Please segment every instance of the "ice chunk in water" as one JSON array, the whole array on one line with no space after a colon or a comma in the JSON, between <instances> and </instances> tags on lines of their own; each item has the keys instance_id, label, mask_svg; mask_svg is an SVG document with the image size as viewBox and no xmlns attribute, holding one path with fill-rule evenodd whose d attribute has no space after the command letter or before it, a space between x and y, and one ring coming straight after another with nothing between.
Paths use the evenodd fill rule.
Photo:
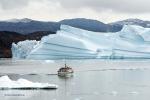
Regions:
<instances>
[{"instance_id":1,"label":"ice chunk in water","mask_svg":"<svg viewBox=\"0 0 150 100\"><path fill-rule=\"evenodd\" d=\"M0 89L56 89L58 86L54 84L44 83L32 82L25 79L19 79L16 81L11 80L8 76L3 76L1 77L0 78Z\"/></svg>"}]
</instances>

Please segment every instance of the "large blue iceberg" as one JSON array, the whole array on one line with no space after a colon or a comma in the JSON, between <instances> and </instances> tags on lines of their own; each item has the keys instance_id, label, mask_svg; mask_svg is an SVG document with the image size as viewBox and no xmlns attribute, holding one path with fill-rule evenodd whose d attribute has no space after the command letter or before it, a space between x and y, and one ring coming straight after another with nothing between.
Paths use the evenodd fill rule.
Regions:
<instances>
[{"instance_id":1,"label":"large blue iceberg","mask_svg":"<svg viewBox=\"0 0 150 100\"><path fill-rule=\"evenodd\" d=\"M60 29L61 30L57 31L57 34L49 35L42 38L40 42L36 43L34 43L35 45L32 44L32 51L31 49L25 54L27 55L23 57L26 59L30 59L45 60L49 59L53 60L58 59L89 59L112 58L110 59L119 58L117 59L124 58L150 58L150 28L144 28L139 26L131 25L125 25L121 31L114 33L109 33L93 32L65 25L61 25ZM14 48L14 43L12 46L13 50L13 54L12 52L14 58L22 58L22 56L21 55L16 57L19 47L18 48ZM29 45L24 45L27 46L31 46Z\"/></svg>"}]
</instances>

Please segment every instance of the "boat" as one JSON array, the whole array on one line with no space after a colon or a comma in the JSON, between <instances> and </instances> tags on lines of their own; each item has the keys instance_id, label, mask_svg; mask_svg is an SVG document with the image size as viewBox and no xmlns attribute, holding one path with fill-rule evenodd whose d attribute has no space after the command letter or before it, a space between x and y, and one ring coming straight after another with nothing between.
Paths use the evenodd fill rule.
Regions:
<instances>
[{"instance_id":1,"label":"boat","mask_svg":"<svg viewBox=\"0 0 150 100\"><path fill-rule=\"evenodd\" d=\"M65 65L65 67L60 68L58 71L58 76L63 77L68 77L73 76L74 71L73 70L71 67L67 66L66 62Z\"/></svg>"}]
</instances>

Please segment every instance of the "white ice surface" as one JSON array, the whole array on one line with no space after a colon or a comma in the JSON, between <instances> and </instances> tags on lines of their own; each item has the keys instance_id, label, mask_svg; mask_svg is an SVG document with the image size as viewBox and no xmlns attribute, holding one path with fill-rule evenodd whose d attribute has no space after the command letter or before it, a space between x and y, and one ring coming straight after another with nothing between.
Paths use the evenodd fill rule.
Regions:
<instances>
[{"instance_id":1,"label":"white ice surface","mask_svg":"<svg viewBox=\"0 0 150 100\"><path fill-rule=\"evenodd\" d=\"M61 25L60 29L61 30L57 31L57 34L49 35L42 38L39 44L37 44L35 48L29 52L24 56L23 57L27 59L38 59L42 60L49 59L53 60L54 59L82 59L82 58L86 59L107 58L135 58L133 57L142 58L150 58L150 29L148 28L144 28L139 26L131 25L125 25L121 31L114 33L109 33L93 32L65 25ZM12 55L16 57L21 58L22 58L22 53L20 53L19 56ZM18 50L15 50L13 54L17 54L18 54ZM25 52L27 51L22 50ZM19 48L20 47L16 48L19 49ZM29 46L28 44L27 47Z\"/></svg>"},{"instance_id":2,"label":"white ice surface","mask_svg":"<svg viewBox=\"0 0 150 100\"><path fill-rule=\"evenodd\" d=\"M27 88L36 89L42 89L46 88L50 89L57 88L57 85L53 84L45 83L32 82L25 79L19 79L16 81L11 80L8 76L3 76L1 77L0 78L0 89L29 89Z\"/></svg>"}]
</instances>

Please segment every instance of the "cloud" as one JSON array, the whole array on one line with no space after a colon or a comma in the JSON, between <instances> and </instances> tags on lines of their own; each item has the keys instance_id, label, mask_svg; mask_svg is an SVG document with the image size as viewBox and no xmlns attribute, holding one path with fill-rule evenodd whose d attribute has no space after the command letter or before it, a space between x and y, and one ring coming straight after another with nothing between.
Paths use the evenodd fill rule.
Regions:
<instances>
[{"instance_id":1,"label":"cloud","mask_svg":"<svg viewBox=\"0 0 150 100\"><path fill-rule=\"evenodd\" d=\"M17 9L27 6L29 2L29 0L0 0L0 7L4 10L10 10Z\"/></svg>"},{"instance_id":2,"label":"cloud","mask_svg":"<svg viewBox=\"0 0 150 100\"><path fill-rule=\"evenodd\" d=\"M118 12L133 13L141 13L150 12L150 7L149 5L150 1L148 0L54 0L56 3L56 1L60 3L64 8L69 9L76 9L78 10L80 8L90 8L96 11L111 10Z\"/></svg>"},{"instance_id":3,"label":"cloud","mask_svg":"<svg viewBox=\"0 0 150 100\"><path fill-rule=\"evenodd\" d=\"M148 0L8 0L0 0L0 5L2 9L7 10L17 9L29 6L30 3L40 2L41 4L46 2L49 3L49 1L51 5L46 5L44 6L49 6L51 8L52 5L53 7L53 4L60 4L62 7L63 8L69 11L71 10L74 11L80 11L80 9L89 8L94 10L98 12L106 10L110 10L118 12L131 13L149 13L150 11L150 7L149 5L150 1Z\"/></svg>"},{"instance_id":4,"label":"cloud","mask_svg":"<svg viewBox=\"0 0 150 100\"><path fill-rule=\"evenodd\" d=\"M0 16L1 14L0 20L10 19L13 18L29 18L39 20L47 20L58 21L63 19L72 18L82 17L86 18L95 19L105 22L109 22L117 20L120 20L128 18L139 18L149 20L150 16L150 7L149 5L150 1L148 0L101 0L0 0Z\"/></svg>"}]
</instances>

